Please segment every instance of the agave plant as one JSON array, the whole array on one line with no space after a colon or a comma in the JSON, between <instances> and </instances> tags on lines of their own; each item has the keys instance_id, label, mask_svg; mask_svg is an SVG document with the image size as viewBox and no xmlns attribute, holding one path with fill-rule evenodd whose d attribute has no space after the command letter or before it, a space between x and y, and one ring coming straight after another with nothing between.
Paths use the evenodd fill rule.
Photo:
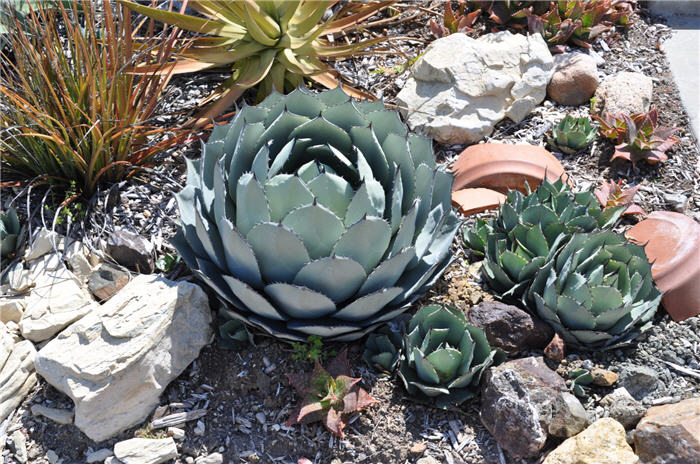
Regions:
<instances>
[{"instance_id":1,"label":"agave plant","mask_svg":"<svg viewBox=\"0 0 700 464\"><path fill-rule=\"evenodd\" d=\"M451 209L452 175L436 167L430 139L410 134L395 111L388 111L381 102L354 102L340 87L317 95L299 88L286 96L274 93L257 107L243 107L230 124L216 126L199 160L188 160L187 186L177 195L183 225L172 242L192 270L234 308L229 313L278 337L302 342L308 334L339 340L354 340L400 314L439 277L451 260L450 245L460 222Z\"/></svg>"},{"instance_id":2,"label":"agave plant","mask_svg":"<svg viewBox=\"0 0 700 464\"><path fill-rule=\"evenodd\" d=\"M321 60L348 57L372 45L386 41L386 36L344 45L332 45L325 37L336 33L349 32L358 27L363 20L392 5L395 1L375 1L359 4L352 1L340 8L329 21L321 21L328 9L338 4L339 0L291 0L193 1L186 4L204 17L191 16L141 5L128 0L119 0L125 5L137 12L188 31L207 35L189 41L189 46L174 62L171 71L176 74L194 72L222 66L231 66L232 75L221 84L217 90L201 103L217 99L199 118L198 123L207 122L233 103L247 89L258 86L258 102L274 90L281 92L303 86L303 77L308 78L328 88L334 88L339 84L338 73ZM354 97L366 97L364 92L347 87ZM141 71L150 71L149 67L141 67Z\"/></svg>"},{"instance_id":3,"label":"agave plant","mask_svg":"<svg viewBox=\"0 0 700 464\"><path fill-rule=\"evenodd\" d=\"M641 185L625 189L621 189L622 181L620 179L617 183L611 180L603 183L600 188L595 189L594 194L602 208L614 208L620 206L624 206L625 208L621 215L633 215L635 214L646 215L645 211L637 204L634 203L634 198Z\"/></svg>"},{"instance_id":4,"label":"agave plant","mask_svg":"<svg viewBox=\"0 0 700 464\"><path fill-rule=\"evenodd\" d=\"M601 133L608 138L616 143L615 152L610 160L623 159L635 163L641 161L645 161L650 164L655 164L666 161L668 157L664 152L680 141L671 135L680 128L658 126L658 111L654 108L648 112L629 115L624 114L612 115L608 113L602 118L595 117L601 125Z\"/></svg>"},{"instance_id":5,"label":"agave plant","mask_svg":"<svg viewBox=\"0 0 700 464\"><path fill-rule=\"evenodd\" d=\"M401 335L387 326L384 327L369 335L365 345L363 359L368 366L385 373L392 373L398 365L401 353Z\"/></svg>"},{"instance_id":6,"label":"agave plant","mask_svg":"<svg viewBox=\"0 0 700 464\"><path fill-rule=\"evenodd\" d=\"M300 404L291 415L287 422L287 426L298 423L306 423L321 421L332 434L344 438L343 430L349 415L377 402L363 389L359 385L361 378L350 378L350 368L347 359L347 350L343 350L329 365L326 371L316 359L313 373L285 374L301 398Z\"/></svg>"},{"instance_id":7,"label":"agave plant","mask_svg":"<svg viewBox=\"0 0 700 464\"><path fill-rule=\"evenodd\" d=\"M566 153L573 154L578 152L590 145L595 138L597 131L595 127L591 126L589 118L585 117L577 118L567 115L562 120L552 131L553 138L551 143Z\"/></svg>"},{"instance_id":8,"label":"agave plant","mask_svg":"<svg viewBox=\"0 0 700 464\"><path fill-rule=\"evenodd\" d=\"M630 340L650 326L662 295L652 280L651 266L642 246L630 243L622 236L611 231L599 231L591 233L575 234L556 256L538 271L528 292L529 299L536 308L538 315L553 327L569 346L582 349L594 349L609 348Z\"/></svg>"},{"instance_id":9,"label":"agave plant","mask_svg":"<svg viewBox=\"0 0 700 464\"><path fill-rule=\"evenodd\" d=\"M485 257L482 270L485 281L503 299L517 302L522 300L537 271L552 258L559 248L565 244L575 232L586 232L613 227L625 207L602 210L591 192L573 193L568 185L560 179L553 183L546 180L533 192L525 195L515 190L509 192L505 203L500 207L498 216L489 222L479 220L472 229L465 230L464 238L468 246L477 254Z\"/></svg>"},{"instance_id":10,"label":"agave plant","mask_svg":"<svg viewBox=\"0 0 700 464\"><path fill-rule=\"evenodd\" d=\"M24 227L20 225L16 212L13 208L8 208L5 213L0 213L0 257L4 258L15 254L24 234Z\"/></svg>"},{"instance_id":11,"label":"agave plant","mask_svg":"<svg viewBox=\"0 0 700 464\"><path fill-rule=\"evenodd\" d=\"M221 346L227 349L239 349L249 345L254 345L252 336L245 326L240 320L234 319L230 319L226 321L223 321L219 327L220 343Z\"/></svg>"},{"instance_id":12,"label":"agave plant","mask_svg":"<svg viewBox=\"0 0 700 464\"><path fill-rule=\"evenodd\" d=\"M403 342L403 352L398 373L410 395L424 402L433 403L440 408L447 409L458 405L475 395L482 375L487 368L495 363L500 363L505 357L502 351L491 349L483 330L469 324L464 314L457 309L435 305L422 307L409 322Z\"/></svg>"}]
</instances>

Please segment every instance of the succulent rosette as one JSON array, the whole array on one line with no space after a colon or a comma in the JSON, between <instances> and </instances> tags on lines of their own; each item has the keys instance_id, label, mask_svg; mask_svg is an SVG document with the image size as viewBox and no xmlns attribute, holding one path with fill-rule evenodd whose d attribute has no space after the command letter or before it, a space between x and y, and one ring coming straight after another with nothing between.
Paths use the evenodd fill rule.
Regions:
<instances>
[{"instance_id":1,"label":"succulent rosette","mask_svg":"<svg viewBox=\"0 0 700 464\"><path fill-rule=\"evenodd\" d=\"M215 127L198 160L188 160L187 185L177 196L182 224L172 242L190 268L230 306L230 315L285 340L305 340L309 334L340 341L354 340L399 314L431 286L451 261L450 246L460 222L451 209L452 175L436 166L430 139L409 133L396 112L387 110L382 102L354 101L340 88L316 94L300 88L285 96L274 93L257 106L244 106L230 123Z\"/></svg>"}]
</instances>

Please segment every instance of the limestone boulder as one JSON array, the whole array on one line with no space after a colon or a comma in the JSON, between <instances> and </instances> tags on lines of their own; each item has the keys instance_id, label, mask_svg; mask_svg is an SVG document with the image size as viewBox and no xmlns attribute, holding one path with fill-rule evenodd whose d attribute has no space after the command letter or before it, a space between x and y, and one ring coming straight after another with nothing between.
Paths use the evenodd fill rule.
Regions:
<instances>
[{"instance_id":1,"label":"limestone boulder","mask_svg":"<svg viewBox=\"0 0 700 464\"><path fill-rule=\"evenodd\" d=\"M700 463L700 398L691 398L673 404L651 407L636 427L634 437L635 451L645 464L673 464Z\"/></svg>"},{"instance_id":2,"label":"limestone boulder","mask_svg":"<svg viewBox=\"0 0 700 464\"><path fill-rule=\"evenodd\" d=\"M176 283L154 275L139 275L107 302L69 327L40 350L35 363L37 372L52 385L72 398L75 404L75 425L94 441L102 441L143 420L158 403L159 395L198 355L201 348L209 342L211 335L211 316L207 296L199 286L185 282Z\"/></svg>"},{"instance_id":3,"label":"limestone boulder","mask_svg":"<svg viewBox=\"0 0 700 464\"><path fill-rule=\"evenodd\" d=\"M612 114L623 113L631 114L649 111L650 106L652 99L653 87L653 83L651 78L643 74L634 72L621 72L605 79L598 87L595 93L595 104L593 110L594 114L603 115L607 112Z\"/></svg>"},{"instance_id":4,"label":"limestone boulder","mask_svg":"<svg viewBox=\"0 0 700 464\"><path fill-rule=\"evenodd\" d=\"M553 59L545 42L539 34L523 35L504 31L484 35L475 40L462 33L453 34L433 41L414 65L411 75L397 97L397 102L410 128L435 138L439 142L457 144L474 143L491 134L496 123L507 117L516 122L522 121L545 97L553 66Z\"/></svg>"},{"instance_id":5,"label":"limestone boulder","mask_svg":"<svg viewBox=\"0 0 700 464\"><path fill-rule=\"evenodd\" d=\"M17 343L7 330L4 324L0 322L0 423L20 404L37 381L34 366L36 351L31 341L23 340Z\"/></svg>"},{"instance_id":6,"label":"limestone boulder","mask_svg":"<svg viewBox=\"0 0 700 464\"><path fill-rule=\"evenodd\" d=\"M567 439L545 458L542 464L639 464L639 459L626 441L626 436L624 427L613 419L609 418L604 418L598 420L576 436Z\"/></svg>"}]
</instances>

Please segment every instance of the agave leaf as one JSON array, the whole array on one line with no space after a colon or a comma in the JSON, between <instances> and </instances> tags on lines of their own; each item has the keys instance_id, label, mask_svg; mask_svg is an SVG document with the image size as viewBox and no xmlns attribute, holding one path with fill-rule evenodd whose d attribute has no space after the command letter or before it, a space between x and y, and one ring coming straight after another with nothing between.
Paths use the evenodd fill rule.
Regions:
<instances>
[{"instance_id":1,"label":"agave leaf","mask_svg":"<svg viewBox=\"0 0 700 464\"><path fill-rule=\"evenodd\" d=\"M221 275L222 278L232 291L235 296L245 305L245 309L252 311L254 308L255 313L272 320L284 321L289 318L279 311L261 294L244 282L227 275Z\"/></svg>"},{"instance_id":2,"label":"agave leaf","mask_svg":"<svg viewBox=\"0 0 700 464\"><path fill-rule=\"evenodd\" d=\"M297 273L311 260L302 240L291 230L282 225L267 222L258 224L251 229L246 238L253 249L258 261L261 273L266 282L292 282Z\"/></svg>"},{"instance_id":3,"label":"agave leaf","mask_svg":"<svg viewBox=\"0 0 700 464\"><path fill-rule=\"evenodd\" d=\"M222 242L227 245L223 247L228 271L233 275L237 276L246 283L256 288L261 288L263 283L257 260L252 248L235 227L231 223L228 219L222 218L219 222L219 230Z\"/></svg>"},{"instance_id":4,"label":"agave leaf","mask_svg":"<svg viewBox=\"0 0 700 464\"><path fill-rule=\"evenodd\" d=\"M330 314L336 311L336 305L331 299L321 293L317 292L305 287L284 283L269 284L265 288L265 293L287 314L294 318L300 319L319 318Z\"/></svg>"},{"instance_id":5,"label":"agave leaf","mask_svg":"<svg viewBox=\"0 0 700 464\"><path fill-rule=\"evenodd\" d=\"M324 294L337 303L344 301L354 295L366 279L367 275L361 265L352 259L341 257L325 257L308 263L298 272L293 281L295 285L304 286ZM342 281L342 285L337 284Z\"/></svg>"},{"instance_id":6,"label":"agave leaf","mask_svg":"<svg viewBox=\"0 0 700 464\"><path fill-rule=\"evenodd\" d=\"M384 307L393 301L396 297L402 293L403 289L399 287L388 287L363 296L355 300L334 314L334 317L341 320L356 321L366 320L371 318L381 311Z\"/></svg>"},{"instance_id":7,"label":"agave leaf","mask_svg":"<svg viewBox=\"0 0 700 464\"><path fill-rule=\"evenodd\" d=\"M410 262L415 258L415 249L412 247L408 247L380 263L369 275L366 280L362 285L358 292L359 297L380 289L393 286L401 276Z\"/></svg>"},{"instance_id":8,"label":"agave leaf","mask_svg":"<svg viewBox=\"0 0 700 464\"><path fill-rule=\"evenodd\" d=\"M354 224L349 228L345 232L336 243L332 251L334 255L348 257L360 263L364 268L366 272L370 272L378 264L385 252L389 244L391 237L391 229L389 225L384 219L369 217ZM372 246L366 246L370 242Z\"/></svg>"},{"instance_id":9,"label":"agave leaf","mask_svg":"<svg viewBox=\"0 0 700 464\"><path fill-rule=\"evenodd\" d=\"M345 231L343 221L325 207L317 204L313 204L300 207L292 211L282 220L282 224L295 232L302 239L311 259L316 259L330 255L331 251L336 243L341 237Z\"/></svg>"}]
</instances>

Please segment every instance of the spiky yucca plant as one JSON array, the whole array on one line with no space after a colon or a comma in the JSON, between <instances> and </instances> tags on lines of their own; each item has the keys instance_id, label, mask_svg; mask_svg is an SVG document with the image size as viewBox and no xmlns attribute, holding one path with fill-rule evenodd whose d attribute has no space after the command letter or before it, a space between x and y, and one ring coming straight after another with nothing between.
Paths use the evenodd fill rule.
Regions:
<instances>
[{"instance_id":1,"label":"spiky yucca plant","mask_svg":"<svg viewBox=\"0 0 700 464\"><path fill-rule=\"evenodd\" d=\"M597 132L596 128L592 126L588 117L575 118L567 114L558 125L553 128L551 143L566 153L573 154L585 148L591 144L595 138Z\"/></svg>"},{"instance_id":2,"label":"spiky yucca plant","mask_svg":"<svg viewBox=\"0 0 700 464\"><path fill-rule=\"evenodd\" d=\"M505 357L502 351L491 349L483 330L469 324L464 314L457 309L435 305L422 307L409 322L404 338L402 355L398 372L408 393L420 400L444 409L455 407L475 395L482 375L487 368L495 363L500 363Z\"/></svg>"},{"instance_id":3,"label":"spiky yucca plant","mask_svg":"<svg viewBox=\"0 0 700 464\"><path fill-rule=\"evenodd\" d=\"M460 222L451 209L452 175L436 167L430 139L410 134L395 112L387 110L381 102L354 102L339 88L316 95L300 88L285 96L274 93L256 107L243 107L230 124L216 126L199 160L188 160L187 186L178 196L182 224L173 242L188 266L234 308L229 313L278 337L300 342L309 334L339 340L354 340L406 310L439 276L451 261L450 246Z\"/></svg>"},{"instance_id":4,"label":"spiky yucca plant","mask_svg":"<svg viewBox=\"0 0 700 464\"><path fill-rule=\"evenodd\" d=\"M142 14L189 31L206 35L190 40L188 48L173 62L172 73L185 73L223 66L231 66L232 75L224 81L216 91L201 103L207 103L216 99L200 116L197 122L201 124L220 114L248 89L258 85L258 102L274 90L281 93L304 85L303 78L308 78L328 88L335 88L339 83L339 74L322 60L348 57L370 46L388 40L384 37L335 46L325 38L329 35L351 31L357 28L363 20L392 5L395 1L373 1L366 3L349 2L340 8L329 21L321 20L328 10L338 4L339 0L288 0L192 1L186 4L204 17L197 17L140 5L128 0L120 0L121 3ZM362 91L346 87L354 97L367 97Z\"/></svg>"},{"instance_id":5,"label":"spiky yucca plant","mask_svg":"<svg viewBox=\"0 0 700 464\"><path fill-rule=\"evenodd\" d=\"M653 316L663 296L652 280L651 266L642 246L630 243L622 236L611 231L598 231L591 233L575 234L556 256L538 271L528 292L530 301L534 303L538 315L553 327L569 346L582 349L595 349L608 348L630 340L651 326Z\"/></svg>"},{"instance_id":6,"label":"spiky yucca plant","mask_svg":"<svg viewBox=\"0 0 700 464\"><path fill-rule=\"evenodd\" d=\"M497 217L488 222L479 219L473 228L465 230L464 238L468 246L477 254L485 257L482 269L484 279L501 299L517 302L522 300L537 271L552 258L558 249L565 244L575 232L587 232L612 227L624 209L620 207L602 210L592 192L573 193L567 184L560 179L553 183L545 179L535 191L526 195L515 190L509 191L506 202L500 207Z\"/></svg>"}]
</instances>

